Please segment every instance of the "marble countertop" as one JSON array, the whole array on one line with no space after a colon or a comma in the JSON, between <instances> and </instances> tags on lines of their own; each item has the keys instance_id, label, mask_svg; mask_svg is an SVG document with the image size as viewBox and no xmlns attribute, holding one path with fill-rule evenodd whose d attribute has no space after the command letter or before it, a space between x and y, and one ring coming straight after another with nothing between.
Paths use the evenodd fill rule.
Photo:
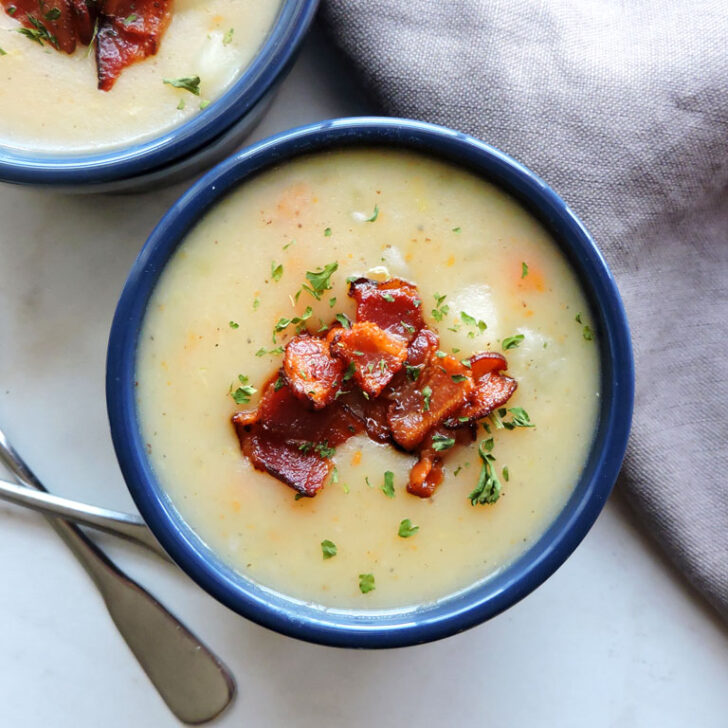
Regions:
<instances>
[{"instance_id":1,"label":"marble countertop","mask_svg":"<svg viewBox=\"0 0 728 728\"><path fill-rule=\"evenodd\" d=\"M503 726L723 728L728 724L728 633L642 534L620 494L613 496L587 538L562 568L531 596L489 623L456 637L421 647L375 652L337 650L297 642L246 622L210 598L179 571L132 546L104 537L99 539L115 561L149 589L219 653L237 676L239 693L234 705L215 726ZM183 187L138 196L72 197L0 184L0 424L46 485L57 493L113 508L134 510L114 457L107 425L104 392L105 347L113 311L129 267L151 229ZM3 503L0 510L0 724L7 727L52 726L157 727L177 724L113 627L100 598L83 571L40 516ZM255 140L296 125L329 117L370 112L371 107L316 29L266 118L253 135Z\"/></svg>"}]
</instances>

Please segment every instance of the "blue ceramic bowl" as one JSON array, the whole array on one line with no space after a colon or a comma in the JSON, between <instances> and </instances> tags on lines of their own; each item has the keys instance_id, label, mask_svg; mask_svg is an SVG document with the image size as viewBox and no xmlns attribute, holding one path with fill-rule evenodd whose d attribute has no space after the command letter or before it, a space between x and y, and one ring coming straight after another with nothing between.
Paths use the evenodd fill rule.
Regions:
<instances>
[{"instance_id":1,"label":"blue ceramic bowl","mask_svg":"<svg viewBox=\"0 0 728 728\"><path fill-rule=\"evenodd\" d=\"M469 136L444 128L410 120L365 117L321 122L269 138L232 157L208 173L175 203L150 236L134 265L124 289L112 324L107 361L107 397L112 436L120 465L132 495L146 522L178 565L211 595L243 616L286 635L328 645L379 648L417 644L457 633L495 616L534 590L564 562L593 524L610 494L625 453L632 412L634 383L632 350L628 325L618 290L605 262L587 231L557 194L537 176L501 152ZM164 267L192 226L223 196L257 172L301 153L354 145L406 147L446 159L474 171L512 194L548 228L571 262L590 301L600 347L602 374L600 415L592 449L575 490L558 517L532 547L494 577L431 605L372 613L324 609L272 591L233 571L212 552L184 521L156 479L147 457L137 418L134 381L137 345L147 303Z\"/></svg>"},{"instance_id":2,"label":"blue ceramic bowl","mask_svg":"<svg viewBox=\"0 0 728 728\"><path fill-rule=\"evenodd\" d=\"M250 65L235 83L206 109L183 124L145 142L100 153L87 155L62 155L34 154L0 145L0 181L21 184L48 186L74 192L103 192L136 191L177 181L207 168L231 152L251 130L265 110L274 90L283 79L293 62L317 9L318 0L285 0L275 23L264 44Z\"/></svg>"}]
</instances>

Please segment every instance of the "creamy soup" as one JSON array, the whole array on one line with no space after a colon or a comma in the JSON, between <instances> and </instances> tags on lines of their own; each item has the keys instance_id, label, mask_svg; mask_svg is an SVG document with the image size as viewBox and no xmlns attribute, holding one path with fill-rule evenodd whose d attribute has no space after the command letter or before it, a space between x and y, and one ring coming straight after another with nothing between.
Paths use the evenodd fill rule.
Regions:
<instances>
[{"instance_id":1,"label":"creamy soup","mask_svg":"<svg viewBox=\"0 0 728 728\"><path fill-rule=\"evenodd\" d=\"M281 4L280 0L175 0L171 22L161 40L159 53L124 69L112 89L106 93L97 89L97 69L94 55L87 46L79 46L71 56L47 46L42 46L17 32L20 24L0 9L0 82L0 143L18 149L53 152L91 152L141 141L157 136L191 118L222 94L251 62L273 25ZM163 83L164 79L174 79L200 77L199 96Z\"/></svg>"},{"instance_id":2,"label":"creamy soup","mask_svg":"<svg viewBox=\"0 0 728 728\"><path fill-rule=\"evenodd\" d=\"M149 303L139 346L137 370L139 419L153 468L176 508L199 536L229 565L258 583L303 600L336 608L377 609L431 602L495 574L537 540L564 505L575 486L592 442L599 405L599 354L587 303L573 271L543 226L507 194L473 174L418 154L388 149L339 150L300 158L254 177L226 197L192 231L169 262ZM506 351L509 375L519 384L507 407L524 407L535 427L497 428L491 417L478 427L478 441L491 437L503 493L496 503L473 506L468 498L482 471L477 442L448 454L443 482L431 498L420 499L404 490L414 457L360 435L345 442L335 453L336 476L315 497L295 499L294 491L265 472L256 471L242 452L231 422L232 413L254 405L264 384L281 365L281 353L267 353L292 336L291 328L272 341L273 326L281 318L293 318L312 305L311 329L341 313L355 318L355 305L347 295L348 276L401 277L418 285L427 324L439 331L441 349L462 358L483 350ZM337 261L330 289L318 302L305 292L295 300L306 273ZM242 373L258 391L247 406L236 405L229 394ZM394 473L394 498L382 491L386 471ZM323 541L335 543L336 555L324 558ZM418 530L400 535L400 523L407 519Z\"/></svg>"}]
</instances>

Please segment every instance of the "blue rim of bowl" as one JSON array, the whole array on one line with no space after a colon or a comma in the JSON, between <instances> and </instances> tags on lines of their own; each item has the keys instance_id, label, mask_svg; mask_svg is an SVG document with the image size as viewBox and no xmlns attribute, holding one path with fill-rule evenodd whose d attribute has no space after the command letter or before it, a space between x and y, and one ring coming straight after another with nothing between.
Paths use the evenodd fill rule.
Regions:
<instances>
[{"instance_id":1,"label":"blue rim of bowl","mask_svg":"<svg viewBox=\"0 0 728 728\"><path fill-rule=\"evenodd\" d=\"M316 12L319 0L285 0L271 31L251 63L232 86L202 112L158 137L126 147L122 147L98 154L58 155L20 151L0 144L0 181L22 184L35 184L49 186L83 186L105 183L137 176L161 168L193 153L221 135L233 124L248 113L283 76L292 63Z\"/></svg>"},{"instance_id":2,"label":"blue rim of bowl","mask_svg":"<svg viewBox=\"0 0 728 728\"><path fill-rule=\"evenodd\" d=\"M177 564L208 593L244 617L286 635L331 646L379 648L413 645L455 634L492 618L534 590L560 566L586 535L608 498L623 460L630 427L634 393L634 368L629 328L621 298L609 269L588 232L558 195L533 173L503 153L463 133L421 122L392 118L361 117L320 122L273 136L224 161L204 176L175 203L154 230L134 264L120 298L111 329L107 359L107 403L112 436L119 463L131 493L144 519ZM601 355L602 379L600 418L591 451L576 488L560 514L536 543L493 577L436 603L382 612L356 612L318 607L264 588L224 564L185 523L159 485L149 463L138 424L135 399L136 348L146 306L164 266L184 236L208 209L246 178L297 155L351 146L408 148L449 160L472 170L512 194L545 224L576 270L589 300Z\"/></svg>"}]
</instances>

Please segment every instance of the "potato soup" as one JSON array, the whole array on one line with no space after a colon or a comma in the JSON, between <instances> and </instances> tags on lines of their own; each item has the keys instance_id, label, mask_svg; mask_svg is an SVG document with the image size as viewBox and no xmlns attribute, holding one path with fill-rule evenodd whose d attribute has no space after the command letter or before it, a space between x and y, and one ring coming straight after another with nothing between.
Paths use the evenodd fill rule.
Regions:
<instances>
[{"instance_id":1,"label":"potato soup","mask_svg":"<svg viewBox=\"0 0 728 728\"><path fill-rule=\"evenodd\" d=\"M292 597L333 608L364 610L409 606L435 601L495 574L535 542L559 513L574 489L590 449L598 415L600 376L598 350L588 305L573 270L542 225L506 193L477 176L452 165L412 152L377 148L333 151L297 158L246 181L203 217L170 259L149 302L137 352L137 400L140 425L153 470L181 516L210 548L242 575ZM243 452L230 417L256 406L266 385L282 366L282 348L295 334L294 325L314 333L337 319L347 327L357 318L357 304L347 295L353 278L376 281L402 279L416 285L425 323L440 335L437 355L465 360L480 351L498 352L507 358L507 373L518 385L508 403L478 423L474 442L450 451L443 461L443 480L431 497L418 497L405 490L416 458L403 450L358 433L327 454L335 466L321 491L306 498L267 472L257 470ZM470 497L486 474L501 496L473 505ZM317 293L312 272L329 271Z\"/></svg>"},{"instance_id":2,"label":"potato soup","mask_svg":"<svg viewBox=\"0 0 728 728\"><path fill-rule=\"evenodd\" d=\"M143 141L161 134L191 118L222 94L251 62L273 26L281 5L280 0L175 0L169 24L161 39L158 52L125 68L109 92L99 90L93 46L79 45L71 55L56 50L48 43L34 42L16 20L0 8L0 144L29 151L54 153L93 152ZM198 95L183 87L163 83L166 79L174 82L199 77Z\"/></svg>"}]
</instances>

